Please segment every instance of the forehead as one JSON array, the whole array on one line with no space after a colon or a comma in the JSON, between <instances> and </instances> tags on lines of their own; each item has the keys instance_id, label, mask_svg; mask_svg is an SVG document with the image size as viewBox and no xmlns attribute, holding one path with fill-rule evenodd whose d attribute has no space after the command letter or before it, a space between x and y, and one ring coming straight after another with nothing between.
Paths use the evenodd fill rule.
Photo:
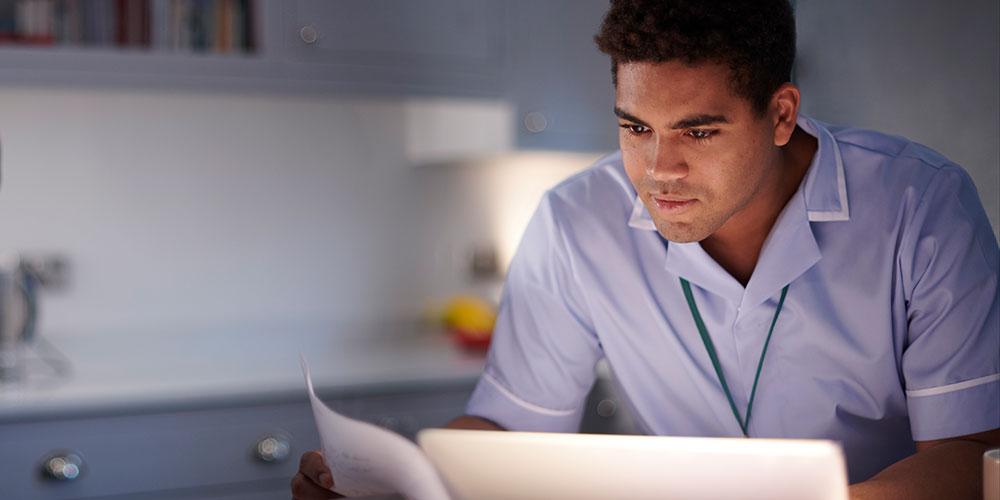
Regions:
<instances>
[{"instance_id":1,"label":"forehead","mask_svg":"<svg viewBox=\"0 0 1000 500\"><path fill-rule=\"evenodd\" d=\"M696 112L702 113L733 114L746 104L745 100L734 94L731 89L729 69L725 65L710 63L690 65L675 61L661 63L643 62L620 63L617 70L616 105L640 117L665 113L671 116Z\"/></svg>"}]
</instances>

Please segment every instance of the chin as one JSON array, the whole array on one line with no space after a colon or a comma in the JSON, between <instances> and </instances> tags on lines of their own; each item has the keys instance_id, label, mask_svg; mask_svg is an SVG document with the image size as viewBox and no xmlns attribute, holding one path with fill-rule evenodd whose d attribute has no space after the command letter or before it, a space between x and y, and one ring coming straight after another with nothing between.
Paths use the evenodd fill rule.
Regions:
<instances>
[{"instance_id":1,"label":"chin","mask_svg":"<svg viewBox=\"0 0 1000 500\"><path fill-rule=\"evenodd\" d=\"M700 242L709 236L711 232L704 229L685 224L670 224L656 223L657 230L661 236L671 242L678 243L687 243Z\"/></svg>"}]
</instances>

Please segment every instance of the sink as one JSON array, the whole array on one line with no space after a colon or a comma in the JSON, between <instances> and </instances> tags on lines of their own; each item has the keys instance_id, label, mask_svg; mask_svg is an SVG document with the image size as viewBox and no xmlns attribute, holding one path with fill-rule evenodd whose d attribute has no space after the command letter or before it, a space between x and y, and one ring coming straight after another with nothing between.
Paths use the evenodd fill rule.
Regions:
<instances>
[{"instance_id":1,"label":"sink","mask_svg":"<svg viewBox=\"0 0 1000 500\"><path fill-rule=\"evenodd\" d=\"M13 367L9 372L0 373L0 392L19 391L30 389L42 389L60 385L68 380L71 374L71 365L69 359L49 341L38 337L19 346L15 352L10 354L15 360Z\"/></svg>"}]
</instances>

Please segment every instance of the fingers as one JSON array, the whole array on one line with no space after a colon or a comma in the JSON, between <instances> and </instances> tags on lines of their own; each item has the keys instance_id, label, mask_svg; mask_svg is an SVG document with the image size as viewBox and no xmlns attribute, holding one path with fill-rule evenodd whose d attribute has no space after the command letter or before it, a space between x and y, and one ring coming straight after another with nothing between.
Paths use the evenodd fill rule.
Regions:
<instances>
[{"instance_id":1,"label":"fingers","mask_svg":"<svg viewBox=\"0 0 1000 500\"><path fill-rule=\"evenodd\" d=\"M322 487L316 484L302 473L298 472L293 478L291 482L291 490L293 500L317 500L335 498L344 498L329 489Z\"/></svg>"},{"instance_id":2,"label":"fingers","mask_svg":"<svg viewBox=\"0 0 1000 500\"><path fill-rule=\"evenodd\" d=\"M303 454L300 461L299 471L291 480L291 489L294 500L307 500L335 498L343 498L331 490L334 484L331 474L324 461L321 453L317 451L311 451Z\"/></svg>"},{"instance_id":3,"label":"fingers","mask_svg":"<svg viewBox=\"0 0 1000 500\"><path fill-rule=\"evenodd\" d=\"M333 484L333 480L330 471L326 465L322 455L319 451L310 451L303 454L300 461L299 472L309 479L315 484L327 488L332 488Z\"/></svg>"}]
</instances>

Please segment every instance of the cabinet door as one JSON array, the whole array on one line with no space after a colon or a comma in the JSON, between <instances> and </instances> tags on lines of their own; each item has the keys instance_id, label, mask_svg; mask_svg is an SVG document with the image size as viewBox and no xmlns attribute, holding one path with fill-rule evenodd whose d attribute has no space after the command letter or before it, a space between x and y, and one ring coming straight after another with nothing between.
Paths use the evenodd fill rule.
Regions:
<instances>
[{"instance_id":1,"label":"cabinet door","mask_svg":"<svg viewBox=\"0 0 1000 500\"><path fill-rule=\"evenodd\" d=\"M9 423L0 426L0 482L3 498L60 499L87 498L108 495L133 495L142 492L173 498L199 496L202 489L229 484L236 488L251 481L250 487L261 490L274 490L286 486L297 468L299 453L318 446L318 435L307 402L281 405L190 411L172 413ZM47 477L43 469L49 460L72 454L79 458L79 475L72 478ZM283 458L273 453L279 445L288 451Z\"/></svg>"},{"instance_id":2,"label":"cabinet door","mask_svg":"<svg viewBox=\"0 0 1000 500\"><path fill-rule=\"evenodd\" d=\"M509 5L509 31L510 71L506 83L510 96L516 104L519 116L518 147L530 149L557 149L583 151L611 151L617 149L617 131L613 111L614 97L609 58L598 51L593 40L608 7L608 0L513 0Z\"/></svg>"},{"instance_id":3,"label":"cabinet door","mask_svg":"<svg viewBox=\"0 0 1000 500\"><path fill-rule=\"evenodd\" d=\"M234 52L221 53L206 49L179 48L167 43L146 47L117 45L110 41L94 42L66 41L48 45L24 45L7 42L0 44L0 85L16 85L53 84L75 88L82 86L154 88L221 89L270 89L285 90L294 87L281 79L281 69L270 54L278 44L276 38L280 8L279 0L250 0L251 18L255 18L256 49L251 53ZM78 17L63 17L65 11L58 4L73 4L79 7L72 9L87 20L87 26L99 25L114 26L116 22L135 23L143 16L135 16L126 20L116 18L115 2L93 0L86 2L32 2L44 15L61 14L52 16L52 26L59 26ZM157 7L149 20L148 30L158 33L171 29L186 30L190 24L176 23ZM0 24L14 22L9 18L0 20ZM0 1L0 6L15 3L11 1ZM169 7L161 1L156 0L155 5ZM207 9L210 5L202 2L201 7Z\"/></svg>"},{"instance_id":4,"label":"cabinet door","mask_svg":"<svg viewBox=\"0 0 1000 500\"><path fill-rule=\"evenodd\" d=\"M330 405L335 410L347 416L366 421L393 431L409 439L414 440L418 431L425 428L442 427L452 419L463 414L467 402L474 387L464 383L450 387L443 387L430 391L422 391L384 394L367 394L354 397L342 397L331 399Z\"/></svg>"},{"instance_id":5,"label":"cabinet door","mask_svg":"<svg viewBox=\"0 0 1000 500\"><path fill-rule=\"evenodd\" d=\"M321 446L309 402L290 402L269 405L171 411L166 413L0 423L0 499L62 500L120 495L152 498L287 498L289 481L297 470L300 454ZM412 439L421 428L441 426L461 414L473 387L464 382L378 393L365 391L352 395L336 394L324 399L337 411L390 429ZM73 455L80 460L75 478L48 477L43 469L51 459Z\"/></svg>"},{"instance_id":6,"label":"cabinet door","mask_svg":"<svg viewBox=\"0 0 1000 500\"><path fill-rule=\"evenodd\" d=\"M294 76L307 79L334 81L365 92L394 91L500 96L503 52L502 26L505 3L495 0L298 0L285 3L283 16L284 35L286 47L285 57Z\"/></svg>"}]
</instances>

